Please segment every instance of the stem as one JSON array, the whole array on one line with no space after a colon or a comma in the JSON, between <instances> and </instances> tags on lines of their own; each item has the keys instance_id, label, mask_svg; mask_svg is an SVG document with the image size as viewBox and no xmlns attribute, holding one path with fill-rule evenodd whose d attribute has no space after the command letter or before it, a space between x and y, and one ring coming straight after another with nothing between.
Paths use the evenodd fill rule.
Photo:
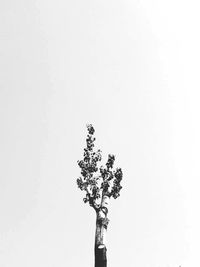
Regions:
<instances>
[{"instance_id":1,"label":"stem","mask_svg":"<svg viewBox=\"0 0 200 267\"><path fill-rule=\"evenodd\" d=\"M107 217L108 209L107 207L109 198L107 196L103 196L102 199L101 207L100 208L96 213L96 224L95 243L95 267L107 267L107 255L106 240L106 236L107 228L109 221Z\"/></svg>"}]
</instances>

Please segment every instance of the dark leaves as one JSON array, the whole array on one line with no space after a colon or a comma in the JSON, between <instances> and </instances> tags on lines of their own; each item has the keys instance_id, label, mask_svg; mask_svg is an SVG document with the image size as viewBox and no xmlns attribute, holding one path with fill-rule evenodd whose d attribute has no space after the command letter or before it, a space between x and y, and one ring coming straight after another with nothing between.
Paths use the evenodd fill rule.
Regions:
<instances>
[{"instance_id":1,"label":"dark leaves","mask_svg":"<svg viewBox=\"0 0 200 267\"><path fill-rule=\"evenodd\" d=\"M90 205L94 207L94 208L98 206L96 201L101 198L102 194L106 194L110 197L117 198L122 187L120 183L122 179L122 171L120 167L113 171L115 156L110 154L108 155L108 159L105 165L99 168L99 164L102 159L101 150L94 151L94 145L95 139L93 135L95 131L93 126L90 123L87 127L88 133L86 140L86 148L84 148L83 159L77 162L80 168L82 177L77 178L77 184L80 189L86 191L86 197L82 199L85 203L89 202Z\"/></svg>"},{"instance_id":2,"label":"dark leaves","mask_svg":"<svg viewBox=\"0 0 200 267\"><path fill-rule=\"evenodd\" d=\"M86 186L81 177L80 176L77 180L78 189L79 188L82 190L84 190Z\"/></svg>"},{"instance_id":3,"label":"dark leaves","mask_svg":"<svg viewBox=\"0 0 200 267\"><path fill-rule=\"evenodd\" d=\"M93 124L88 124L87 127L87 129L90 135L93 135L95 131L93 126L91 125Z\"/></svg>"},{"instance_id":4,"label":"dark leaves","mask_svg":"<svg viewBox=\"0 0 200 267\"><path fill-rule=\"evenodd\" d=\"M111 197L112 195L114 199L115 197L115 199L120 196L120 193L119 193L122 188L122 185L121 187L120 183L122 179L123 175L121 168L117 168L115 172L114 171L114 175L113 186L111 192Z\"/></svg>"},{"instance_id":5,"label":"dark leaves","mask_svg":"<svg viewBox=\"0 0 200 267\"><path fill-rule=\"evenodd\" d=\"M110 168L112 169L114 164L115 158L115 156L110 154L108 156L107 164L106 162L107 169L111 169Z\"/></svg>"}]
</instances>

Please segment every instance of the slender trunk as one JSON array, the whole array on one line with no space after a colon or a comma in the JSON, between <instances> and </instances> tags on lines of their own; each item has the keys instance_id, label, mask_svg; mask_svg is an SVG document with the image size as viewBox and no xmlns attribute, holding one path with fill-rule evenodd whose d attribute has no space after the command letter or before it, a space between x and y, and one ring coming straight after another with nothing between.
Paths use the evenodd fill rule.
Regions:
<instances>
[{"instance_id":1,"label":"slender trunk","mask_svg":"<svg viewBox=\"0 0 200 267\"><path fill-rule=\"evenodd\" d=\"M95 243L95 267L107 267L107 257L106 238L106 234L108 223L109 221L107 217L108 209L107 210L108 202L109 198L106 196L104 196L102 200L101 208L97 211L96 216L96 224Z\"/></svg>"}]
</instances>

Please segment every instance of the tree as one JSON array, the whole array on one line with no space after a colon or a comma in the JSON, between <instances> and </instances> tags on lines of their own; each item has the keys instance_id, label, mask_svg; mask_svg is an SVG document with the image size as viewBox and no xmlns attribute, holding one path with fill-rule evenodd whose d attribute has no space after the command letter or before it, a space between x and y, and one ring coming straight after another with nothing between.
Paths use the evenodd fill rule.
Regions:
<instances>
[{"instance_id":1,"label":"tree","mask_svg":"<svg viewBox=\"0 0 200 267\"><path fill-rule=\"evenodd\" d=\"M108 159L104 167L99 165L102 159L102 155L100 150L94 150L94 144L95 140L94 133L95 131L93 126L90 123L87 127L88 132L86 140L87 145L84 151L83 159L77 162L81 170L81 176L77 180L78 189L79 188L86 193L85 197L83 199L84 202L89 204L96 212L96 222L95 245L95 267L107 267L107 251L105 239L108 225L109 221L108 216L108 206L110 198L112 197L115 199L120 196L120 191L122 187L120 184L123 176L121 168L112 169L115 161L115 156L110 154L108 155Z\"/></svg>"}]
</instances>

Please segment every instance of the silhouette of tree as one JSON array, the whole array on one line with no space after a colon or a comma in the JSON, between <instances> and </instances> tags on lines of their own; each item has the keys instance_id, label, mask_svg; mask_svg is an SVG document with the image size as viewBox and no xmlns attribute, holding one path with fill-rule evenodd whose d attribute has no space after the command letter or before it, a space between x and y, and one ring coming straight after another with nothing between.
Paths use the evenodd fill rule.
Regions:
<instances>
[{"instance_id":1,"label":"silhouette of tree","mask_svg":"<svg viewBox=\"0 0 200 267\"><path fill-rule=\"evenodd\" d=\"M83 199L84 202L89 204L95 210L96 214L96 222L95 245L95 267L107 267L107 261L106 234L107 229L109 221L108 216L108 206L110 198L112 197L115 199L120 196L120 190L122 189L121 182L123 174L121 168L113 168L115 160L115 156L110 154L108 155L108 159L104 167L99 165L102 159L102 155L100 150L94 150L94 144L95 140L94 133L95 131L93 126L90 123L87 127L88 132L86 140L86 147L84 150L83 159L77 162L81 170L81 177L78 178L77 181L78 188L85 192L85 196Z\"/></svg>"}]
</instances>

